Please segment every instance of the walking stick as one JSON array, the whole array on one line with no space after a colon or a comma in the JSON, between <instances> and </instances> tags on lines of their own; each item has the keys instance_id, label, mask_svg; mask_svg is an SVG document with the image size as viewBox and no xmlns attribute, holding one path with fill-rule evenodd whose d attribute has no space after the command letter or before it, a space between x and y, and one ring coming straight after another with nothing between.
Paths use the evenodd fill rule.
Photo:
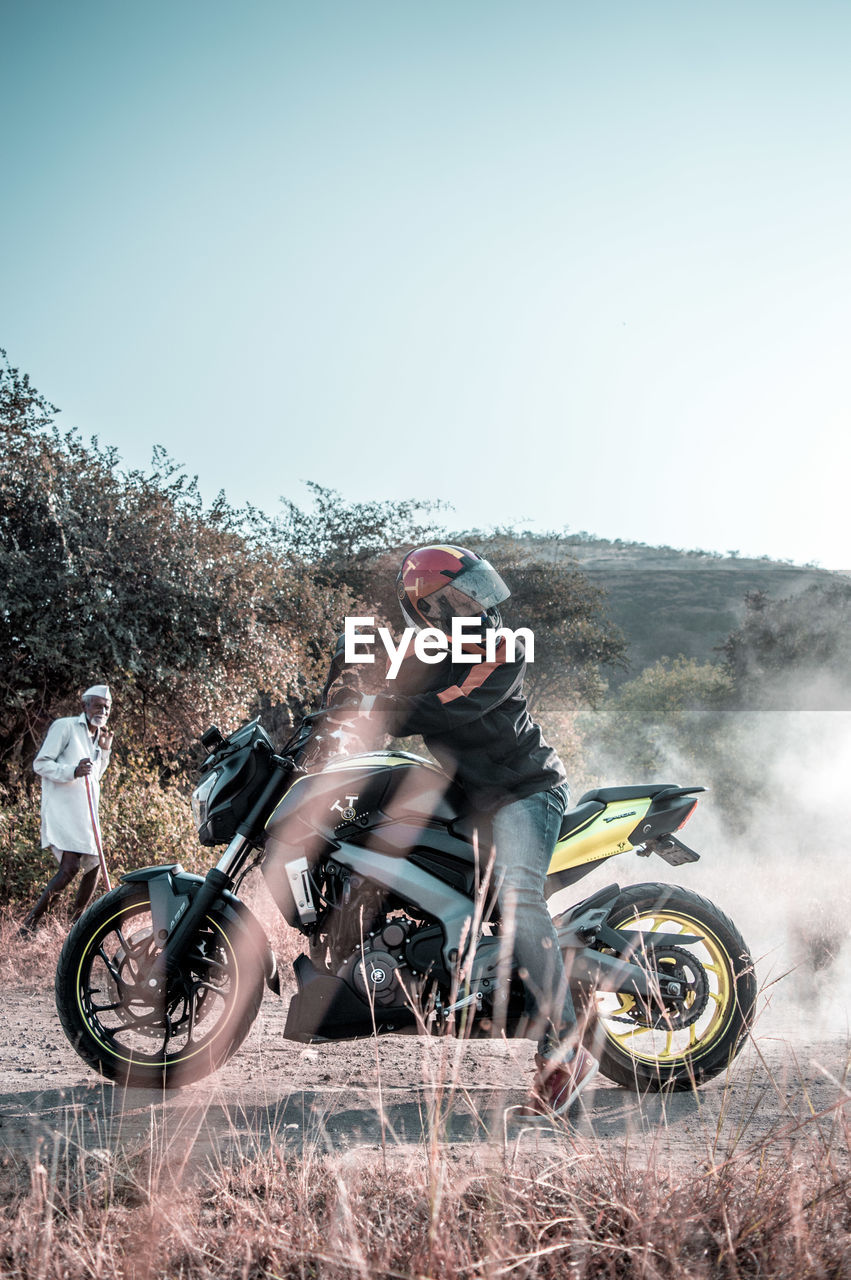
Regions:
<instances>
[{"instance_id":1,"label":"walking stick","mask_svg":"<svg viewBox=\"0 0 851 1280\"><path fill-rule=\"evenodd\" d=\"M99 825L93 802L92 794L88 775L84 775L85 784L92 827L99 858L100 868L103 874L107 891L111 891L111 884L103 850Z\"/></svg>"}]
</instances>

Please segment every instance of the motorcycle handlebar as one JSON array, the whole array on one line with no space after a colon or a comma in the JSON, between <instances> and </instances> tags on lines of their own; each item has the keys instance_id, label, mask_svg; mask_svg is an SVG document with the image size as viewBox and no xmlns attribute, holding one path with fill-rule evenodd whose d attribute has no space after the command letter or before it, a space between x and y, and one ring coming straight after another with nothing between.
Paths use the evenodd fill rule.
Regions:
<instances>
[{"instance_id":1,"label":"motorcycle handlebar","mask_svg":"<svg viewBox=\"0 0 851 1280\"><path fill-rule=\"evenodd\" d=\"M304 718L304 723L310 723L317 720L322 720L334 717L339 717L341 711L345 711L349 710L354 711L358 709L360 705L360 697L356 698L351 698L341 701L334 705L308 713Z\"/></svg>"}]
</instances>

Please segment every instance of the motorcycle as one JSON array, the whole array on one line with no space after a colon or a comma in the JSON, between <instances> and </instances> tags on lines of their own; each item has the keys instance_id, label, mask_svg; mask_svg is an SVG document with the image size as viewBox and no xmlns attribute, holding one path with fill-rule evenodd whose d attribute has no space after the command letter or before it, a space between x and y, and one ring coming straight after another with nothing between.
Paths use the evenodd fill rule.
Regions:
<instances>
[{"instance_id":1,"label":"motorcycle","mask_svg":"<svg viewBox=\"0 0 851 1280\"><path fill-rule=\"evenodd\" d=\"M525 1032L523 989L505 945L489 865L486 821L471 813L460 790L435 763L403 750L340 751L346 736L327 694L341 667L337 655L316 710L307 715L279 754L257 719L226 737L214 726L201 735L207 756L191 803L202 846L227 846L205 878L185 871L179 863L133 870L85 912L66 939L56 974L56 1003L64 1031L81 1058L106 1077L141 1087L175 1087L199 1080L221 1067L238 1049L257 1015L265 987L281 992L275 959L259 922L238 895L240 883L257 866L286 923L307 938L307 952L294 961L296 988L289 1005L284 1036L303 1044L390 1033L510 1036ZM741 1048L754 1014L757 981L749 952L734 923L708 899L668 883L642 883L623 889L614 882L554 917L567 979L582 1017L583 1037L608 1079L636 1091L693 1088L724 1071ZM700 857L675 835L692 815L703 787L655 784L591 789L565 814L546 880L547 898L619 854L656 855L675 867Z\"/></svg>"}]
</instances>

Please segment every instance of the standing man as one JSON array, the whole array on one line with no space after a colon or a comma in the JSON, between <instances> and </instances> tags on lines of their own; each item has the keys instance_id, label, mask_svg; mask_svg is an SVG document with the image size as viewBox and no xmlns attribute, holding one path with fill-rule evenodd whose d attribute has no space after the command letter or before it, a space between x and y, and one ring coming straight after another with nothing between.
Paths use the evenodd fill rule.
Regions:
<instances>
[{"instance_id":1,"label":"standing man","mask_svg":"<svg viewBox=\"0 0 851 1280\"><path fill-rule=\"evenodd\" d=\"M99 873L98 837L99 782L109 762L113 735L106 727L111 707L111 694L107 685L94 685L82 695L83 714L54 720L33 765L34 771L42 777L41 825L42 847L51 850L60 866L23 922L22 931L32 932L51 903L73 880L78 871L82 871L73 907L73 920L80 916L92 898Z\"/></svg>"}]
</instances>

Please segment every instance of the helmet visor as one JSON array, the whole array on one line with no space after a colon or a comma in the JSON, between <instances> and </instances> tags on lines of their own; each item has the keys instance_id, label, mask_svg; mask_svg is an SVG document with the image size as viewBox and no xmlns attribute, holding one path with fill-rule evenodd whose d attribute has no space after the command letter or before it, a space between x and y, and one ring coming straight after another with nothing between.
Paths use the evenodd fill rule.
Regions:
<instances>
[{"instance_id":1,"label":"helmet visor","mask_svg":"<svg viewBox=\"0 0 851 1280\"><path fill-rule=\"evenodd\" d=\"M484 612L509 598L510 591L500 576L486 560L481 560L465 568L451 580L426 597L420 599L419 608L427 618L444 622L453 617L466 616L465 609L469 610L470 616Z\"/></svg>"}]
</instances>

